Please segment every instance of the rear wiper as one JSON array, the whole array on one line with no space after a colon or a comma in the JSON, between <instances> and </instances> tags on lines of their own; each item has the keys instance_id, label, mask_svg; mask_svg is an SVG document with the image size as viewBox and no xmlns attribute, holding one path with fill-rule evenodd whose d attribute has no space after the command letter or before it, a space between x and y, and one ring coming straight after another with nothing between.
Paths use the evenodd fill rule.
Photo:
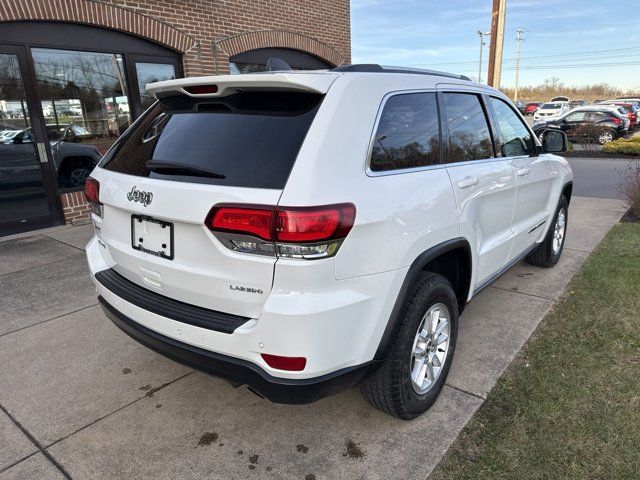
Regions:
<instances>
[{"instance_id":1,"label":"rear wiper","mask_svg":"<svg viewBox=\"0 0 640 480\"><path fill-rule=\"evenodd\" d=\"M221 179L227 178L223 174L201 167L197 167L178 163L153 160L149 160L146 164L146 168L150 170L165 174L182 175L197 176Z\"/></svg>"}]
</instances>

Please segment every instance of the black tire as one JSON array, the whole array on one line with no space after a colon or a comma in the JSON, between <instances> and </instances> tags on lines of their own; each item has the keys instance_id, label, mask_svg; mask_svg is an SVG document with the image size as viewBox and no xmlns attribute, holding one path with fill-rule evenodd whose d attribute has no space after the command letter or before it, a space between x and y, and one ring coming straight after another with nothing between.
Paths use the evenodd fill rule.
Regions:
<instances>
[{"instance_id":1,"label":"black tire","mask_svg":"<svg viewBox=\"0 0 640 480\"><path fill-rule=\"evenodd\" d=\"M420 415L433 405L444 385L453 357L457 338L458 320L458 307L456 295L449 281L441 275L427 272L416 284L412 293L403 306L400 329L382 365L361 384L361 391L365 399L374 407L388 414L401 419L410 420ZM441 371L435 382L425 394L419 394L413 388L410 373L414 341L424 315L430 308L439 303L444 304L449 311L450 320L449 345L447 354Z\"/></svg>"},{"instance_id":2,"label":"black tire","mask_svg":"<svg viewBox=\"0 0 640 480\"><path fill-rule=\"evenodd\" d=\"M553 222L550 227L543 241L526 259L529 264L540 267L547 268L553 267L559 260L563 250L566 237L566 228L568 221L568 200L562 195L553 218ZM564 209L565 217L564 235L558 251L554 252L553 244L555 233L555 228L559 214Z\"/></svg>"},{"instance_id":3,"label":"black tire","mask_svg":"<svg viewBox=\"0 0 640 480\"><path fill-rule=\"evenodd\" d=\"M91 172L94 166L88 162L77 160L72 163L71 167L68 172L67 178L72 187L80 187L84 186L84 182Z\"/></svg>"}]
</instances>

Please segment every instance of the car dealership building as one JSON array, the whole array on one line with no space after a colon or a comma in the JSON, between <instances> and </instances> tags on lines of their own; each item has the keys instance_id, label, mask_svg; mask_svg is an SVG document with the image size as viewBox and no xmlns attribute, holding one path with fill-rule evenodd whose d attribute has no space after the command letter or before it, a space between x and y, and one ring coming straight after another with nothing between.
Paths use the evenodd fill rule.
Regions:
<instances>
[{"instance_id":1,"label":"car dealership building","mask_svg":"<svg viewBox=\"0 0 640 480\"><path fill-rule=\"evenodd\" d=\"M254 72L264 70L266 60L271 57L282 58L295 69L328 68L350 62L350 17L348 0L259 0L200 0L196 2L149 0L3 0L0 4L0 236L76 221L87 216L89 209L82 192L83 181L100 157L116 139L153 101L144 91L145 83L187 76Z\"/></svg>"}]
</instances>

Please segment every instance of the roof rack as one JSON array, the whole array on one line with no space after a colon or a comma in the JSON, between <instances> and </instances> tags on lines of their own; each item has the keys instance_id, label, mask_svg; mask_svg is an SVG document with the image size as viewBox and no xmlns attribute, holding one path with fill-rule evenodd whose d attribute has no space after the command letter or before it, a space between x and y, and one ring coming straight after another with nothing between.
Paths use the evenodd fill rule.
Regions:
<instances>
[{"instance_id":1,"label":"roof rack","mask_svg":"<svg viewBox=\"0 0 640 480\"><path fill-rule=\"evenodd\" d=\"M435 76L439 76L469 81L472 80L467 76L432 70L415 68L382 66L378 64L355 64L353 65L347 65L331 69L330 71L339 72L354 72L377 73L402 73L428 75Z\"/></svg>"}]
</instances>

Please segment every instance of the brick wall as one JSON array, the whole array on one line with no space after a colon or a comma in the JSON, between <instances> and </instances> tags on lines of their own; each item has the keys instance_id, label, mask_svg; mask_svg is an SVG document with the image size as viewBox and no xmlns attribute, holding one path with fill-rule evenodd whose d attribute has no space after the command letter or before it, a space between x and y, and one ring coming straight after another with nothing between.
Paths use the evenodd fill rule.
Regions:
<instances>
[{"instance_id":1,"label":"brick wall","mask_svg":"<svg viewBox=\"0 0 640 480\"><path fill-rule=\"evenodd\" d=\"M229 56L252 49L271 47L292 48L313 54L334 65L350 62L350 0L200 0L196 1L154 0L0 0L0 21L45 20L75 22L106 27L148 39L182 53L185 76L229 73ZM66 223L88 216L90 210L81 191L60 194Z\"/></svg>"},{"instance_id":2,"label":"brick wall","mask_svg":"<svg viewBox=\"0 0 640 480\"><path fill-rule=\"evenodd\" d=\"M92 209L86 201L83 191L77 191L75 192L70 192L61 194L61 201L63 209L65 224L78 223L83 219L88 217Z\"/></svg>"}]
</instances>

